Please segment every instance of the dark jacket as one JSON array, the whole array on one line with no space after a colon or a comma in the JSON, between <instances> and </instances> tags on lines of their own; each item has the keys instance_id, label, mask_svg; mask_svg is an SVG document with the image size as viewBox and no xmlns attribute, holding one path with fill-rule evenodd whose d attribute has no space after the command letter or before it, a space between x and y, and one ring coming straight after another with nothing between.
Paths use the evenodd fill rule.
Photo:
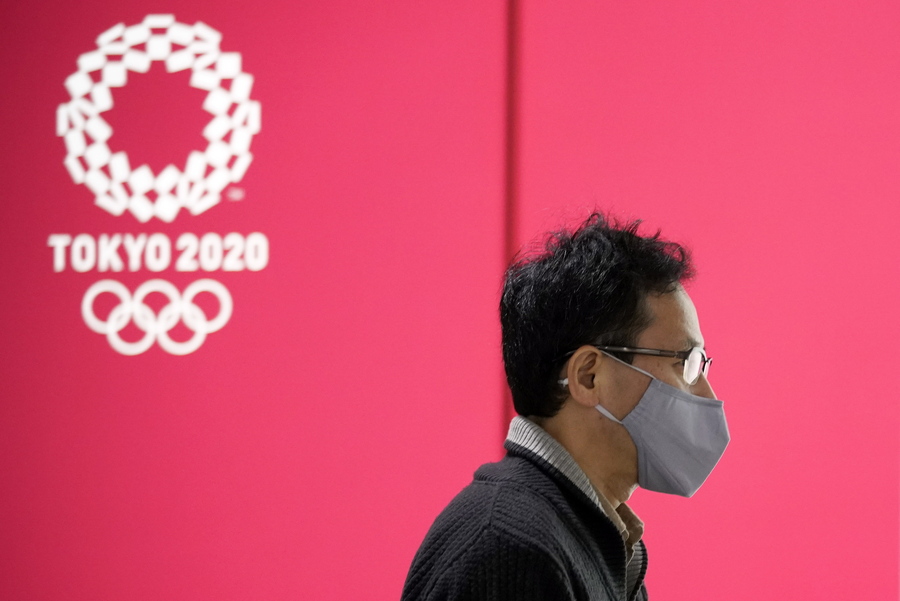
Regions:
<instances>
[{"instance_id":1,"label":"dark jacket","mask_svg":"<svg viewBox=\"0 0 900 601\"><path fill-rule=\"evenodd\" d=\"M643 582L646 565L646 552L638 554L642 563L634 590L628 595L626 580L626 554L623 539L613 523L596 504L556 469L530 451L507 441L508 455L498 463L487 464L478 469L472 482L458 494L438 517L426 536L412 563L403 591L402 601L473 600L598 600L646 601L647 595Z\"/></svg>"}]
</instances>

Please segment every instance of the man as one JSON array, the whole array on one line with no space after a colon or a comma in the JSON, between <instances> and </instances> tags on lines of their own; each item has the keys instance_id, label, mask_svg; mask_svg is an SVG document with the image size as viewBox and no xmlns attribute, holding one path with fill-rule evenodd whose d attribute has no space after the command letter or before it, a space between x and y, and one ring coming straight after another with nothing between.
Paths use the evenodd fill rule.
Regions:
<instances>
[{"instance_id":1,"label":"man","mask_svg":"<svg viewBox=\"0 0 900 601\"><path fill-rule=\"evenodd\" d=\"M404 589L403 600L530 600L644 600L648 597L643 582L647 566L642 523L625 503L636 487L690 497L706 479L730 441L723 410L706 378L711 361L706 355L696 310L681 284L693 275L688 253L676 244L637 234L638 222L618 227L595 213L575 231L554 234L543 253L520 259L507 270L500 308L504 364L516 411L505 445L508 454L500 463L483 465L470 483L437 518L413 561Z\"/></svg>"}]
</instances>

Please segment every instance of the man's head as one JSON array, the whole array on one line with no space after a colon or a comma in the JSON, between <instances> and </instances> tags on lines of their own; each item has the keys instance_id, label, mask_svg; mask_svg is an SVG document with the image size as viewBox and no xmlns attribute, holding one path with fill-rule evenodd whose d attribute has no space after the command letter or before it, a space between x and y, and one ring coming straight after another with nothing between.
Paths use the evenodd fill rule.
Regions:
<instances>
[{"instance_id":1,"label":"man's head","mask_svg":"<svg viewBox=\"0 0 900 601\"><path fill-rule=\"evenodd\" d=\"M585 345L635 346L639 336L648 325L652 314L647 299L679 290L680 283L690 278L693 273L687 251L677 244L660 240L659 233L645 238L637 234L639 221L622 225L610 223L600 214L594 214L575 231L554 233L541 253L519 259L507 270L500 308L504 363L516 410L520 415L550 417L558 412L568 393L558 385L560 370L571 352Z\"/></svg>"}]
</instances>

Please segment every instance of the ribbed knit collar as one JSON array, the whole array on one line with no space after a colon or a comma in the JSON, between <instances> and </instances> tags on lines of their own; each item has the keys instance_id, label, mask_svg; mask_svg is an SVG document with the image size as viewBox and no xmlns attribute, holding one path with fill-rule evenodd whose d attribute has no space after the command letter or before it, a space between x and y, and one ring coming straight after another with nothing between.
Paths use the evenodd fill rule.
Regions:
<instances>
[{"instance_id":1,"label":"ribbed knit collar","mask_svg":"<svg viewBox=\"0 0 900 601\"><path fill-rule=\"evenodd\" d=\"M635 530L639 528L638 539L643 529L643 524L631 510L626 506L617 511L599 490L594 487L585 473L561 444L541 427L525 417L516 416L511 421L507 438L507 442L525 449L535 454L560 472L590 499L614 524L627 544L630 538L629 527L631 527L633 536ZM630 523L626 524L622 517L627 517ZM632 540L628 548L638 541Z\"/></svg>"}]
</instances>

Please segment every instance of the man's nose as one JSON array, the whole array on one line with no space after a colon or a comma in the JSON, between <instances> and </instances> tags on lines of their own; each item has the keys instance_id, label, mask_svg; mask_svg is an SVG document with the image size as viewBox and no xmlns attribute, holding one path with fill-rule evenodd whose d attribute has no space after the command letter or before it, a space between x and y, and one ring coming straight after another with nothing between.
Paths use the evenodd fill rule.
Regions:
<instances>
[{"instance_id":1,"label":"man's nose","mask_svg":"<svg viewBox=\"0 0 900 601\"><path fill-rule=\"evenodd\" d=\"M707 378L704 374L701 374L697 382L692 387L692 393L698 396L715 400L718 400Z\"/></svg>"}]
</instances>

